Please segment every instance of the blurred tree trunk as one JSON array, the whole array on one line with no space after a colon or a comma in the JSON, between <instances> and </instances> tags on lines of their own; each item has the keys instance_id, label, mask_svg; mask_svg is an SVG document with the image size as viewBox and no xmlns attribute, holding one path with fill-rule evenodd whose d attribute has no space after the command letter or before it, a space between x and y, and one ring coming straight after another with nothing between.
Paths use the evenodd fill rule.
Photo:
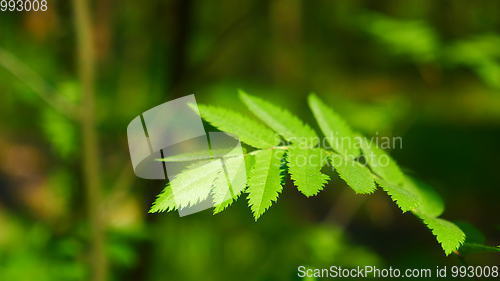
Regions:
<instances>
[{"instance_id":1,"label":"blurred tree trunk","mask_svg":"<svg viewBox=\"0 0 500 281\"><path fill-rule=\"evenodd\" d=\"M95 49L95 59L98 61L102 61L108 58L110 53L113 49L113 41L112 43L113 35L112 24L115 1L113 0L101 0L96 3L95 12L95 22L93 30L94 31Z\"/></svg>"},{"instance_id":2,"label":"blurred tree trunk","mask_svg":"<svg viewBox=\"0 0 500 281\"><path fill-rule=\"evenodd\" d=\"M172 15L174 18L172 23L173 27L172 31L171 52L169 58L170 71L169 76L167 79L171 83L169 88L172 89L172 93L175 97L184 95L183 82L187 79L186 75L186 71L188 67L188 51L192 20L192 16L193 0L173 0Z\"/></svg>"},{"instance_id":3,"label":"blurred tree trunk","mask_svg":"<svg viewBox=\"0 0 500 281\"><path fill-rule=\"evenodd\" d=\"M90 224L91 253L90 258L92 281L103 281L107 280L107 261L105 251L105 228L101 211L102 204L98 144L98 138L96 128L95 113L95 64L94 43L91 24L91 18L89 8L89 4L87 0L74 0L74 12L77 41L78 69L80 82L82 86L81 123L83 147L82 151L83 157L83 170L87 200L88 212Z\"/></svg>"}]
</instances>

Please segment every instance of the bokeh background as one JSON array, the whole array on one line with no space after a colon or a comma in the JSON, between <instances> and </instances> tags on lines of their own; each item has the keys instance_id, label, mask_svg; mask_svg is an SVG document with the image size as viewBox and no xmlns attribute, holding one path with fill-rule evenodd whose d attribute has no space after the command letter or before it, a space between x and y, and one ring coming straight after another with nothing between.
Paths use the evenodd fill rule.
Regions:
<instances>
[{"instance_id":1,"label":"bokeh background","mask_svg":"<svg viewBox=\"0 0 500 281\"><path fill-rule=\"evenodd\" d=\"M156 105L195 92L198 102L245 110L236 95L238 87L287 108L316 127L306 103L307 94L314 90L355 128L368 136L402 136L404 147L390 152L408 173L433 185L446 201L445 219L472 224L483 233L478 235L487 245L500 245L499 171L500 145L500 1L481 0L333 1L272 0L268 1L203 1L199 0L125 1L102 0L90 2L88 18L79 5L87 0L49 0L47 12L0 12L0 280L297 280L297 266L370 265L419 268L440 265L499 265L499 255L492 253L466 253L446 257L433 236L417 218L401 212L381 190L370 196L357 196L337 177L315 198L306 199L288 182L279 201L256 223L243 199L215 217L208 211L181 218L175 213L148 215L149 206L166 183L135 178L128 155L126 124L140 113Z\"/></svg>"}]
</instances>

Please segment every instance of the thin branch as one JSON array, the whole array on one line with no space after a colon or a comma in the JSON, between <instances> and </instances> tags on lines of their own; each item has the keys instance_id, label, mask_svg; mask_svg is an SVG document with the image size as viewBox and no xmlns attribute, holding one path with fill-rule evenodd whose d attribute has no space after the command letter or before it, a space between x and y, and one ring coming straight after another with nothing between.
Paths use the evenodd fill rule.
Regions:
<instances>
[{"instance_id":1,"label":"thin branch","mask_svg":"<svg viewBox=\"0 0 500 281\"><path fill-rule=\"evenodd\" d=\"M14 76L27 85L36 95L50 106L60 113L72 119L78 119L80 114L78 108L74 105L60 97L54 95L55 91L42 77L21 61L4 49L0 48L0 65L3 67Z\"/></svg>"}]
</instances>

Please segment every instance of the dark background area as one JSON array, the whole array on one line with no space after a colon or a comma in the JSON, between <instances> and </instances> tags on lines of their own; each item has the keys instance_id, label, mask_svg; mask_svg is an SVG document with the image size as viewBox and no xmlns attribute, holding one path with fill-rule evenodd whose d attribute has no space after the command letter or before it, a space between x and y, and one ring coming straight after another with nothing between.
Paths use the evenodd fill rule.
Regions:
<instances>
[{"instance_id":1,"label":"dark background area","mask_svg":"<svg viewBox=\"0 0 500 281\"><path fill-rule=\"evenodd\" d=\"M499 197L500 121L500 1L437 1L427 0L389 1L310 1L288 0L254 1L202 1L198 0L126 1L101 0L91 2L88 24L73 8L84 0L65 1L49 0L47 12L0 12L0 247L0 280L105 280L170 280L297 280L297 266L370 265L417 268L441 265L499 265L499 254L471 253L446 257L430 231L412 215L402 214L381 189L371 196L358 196L337 177L316 197L304 198L289 181L277 203L256 223L243 197L221 214L213 216L210 211L179 218L177 213L147 214L150 204L166 183L135 178L127 151L126 126L136 115L163 102L194 93L199 103L225 106L246 112L236 93L239 88L289 109L317 129L306 100L313 90L356 129L368 136L401 136L404 147L390 152L406 172L432 185L446 201L445 219L470 223L482 231L488 245L500 245Z\"/></svg>"}]
</instances>

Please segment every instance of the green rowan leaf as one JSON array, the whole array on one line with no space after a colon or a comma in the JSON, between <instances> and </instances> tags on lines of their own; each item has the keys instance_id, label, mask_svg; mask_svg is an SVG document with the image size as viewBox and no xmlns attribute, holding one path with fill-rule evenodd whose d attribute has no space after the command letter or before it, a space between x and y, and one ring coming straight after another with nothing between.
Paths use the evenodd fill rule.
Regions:
<instances>
[{"instance_id":1,"label":"green rowan leaf","mask_svg":"<svg viewBox=\"0 0 500 281\"><path fill-rule=\"evenodd\" d=\"M297 187L305 196L309 197L315 195L321 191L329 179L328 175L321 173L321 168L326 164L327 158L325 153L322 153L322 150L318 148L305 148L293 146L287 152L288 170L292 179Z\"/></svg>"},{"instance_id":2,"label":"green rowan leaf","mask_svg":"<svg viewBox=\"0 0 500 281\"><path fill-rule=\"evenodd\" d=\"M439 194L428 185L416 180L412 179L413 180L407 180L407 185L412 186L420 196L420 204L413 212L418 215L421 215L433 217L437 217L441 215L444 210L444 203L442 199Z\"/></svg>"},{"instance_id":3,"label":"green rowan leaf","mask_svg":"<svg viewBox=\"0 0 500 281\"><path fill-rule=\"evenodd\" d=\"M384 189L403 212L414 210L421 205L421 196L415 186L410 183L394 160L384 151L363 137L359 136L358 138L362 151L367 163L373 172L377 175L376 182Z\"/></svg>"},{"instance_id":4,"label":"green rowan leaf","mask_svg":"<svg viewBox=\"0 0 500 281\"><path fill-rule=\"evenodd\" d=\"M358 136L358 140L360 144L362 150L367 163L374 172L381 177L386 181L391 184L396 185L402 185L405 181L405 177L399 167L396 163L386 152L379 148L374 144L369 141L364 137Z\"/></svg>"},{"instance_id":5,"label":"green rowan leaf","mask_svg":"<svg viewBox=\"0 0 500 281\"><path fill-rule=\"evenodd\" d=\"M280 142L280 137L271 130L260 123L253 120L236 112L231 110L213 106L199 105L198 106L199 111L202 118L220 130L234 135L240 139L243 142L251 146L258 148L269 148L278 145Z\"/></svg>"},{"instance_id":6,"label":"green rowan leaf","mask_svg":"<svg viewBox=\"0 0 500 281\"><path fill-rule=\"evenodd\" d=\"M441 245L446 255L448 255L459 248L464 242L466 237L463 231L453 223L443 219L423 216L421 217L423 221L431 231Z\"/></svg>"},{"instance_id":7,"label":"green rowan leaf","mask_svg":"<svg viewBox=\"0 0 500 281\"><path fill-rule=\"evenodd\" d=\"M341 117L325 104L315 95L311 94L308 98L308 102L313 114L316 119L321 130L322 131L331 147L336 151L344 155L354 156L358 156L360 153L355 137L356 137L351 129Z\"/></svg>"},{"instance_id":8,"label":"green rowan leaf","mask_svg":"<svg viewBox=\"0 0 500 281\"><path fill-rule=\"evenodd\" d=\"M252 170L255 164L255 156L250 154L246 154L248 155L245 155L245 159L246 169L247 180L248 180Z\"/></svg>"},{"instance_id":9,"label":"green rowan leaf","mask_svg":"<svg viewBox=\"0 0 500 281\"><path fill-rule=\"evenodd\" d=\"M235 201L245 189L247 181L245 160L243 156L236 156L238 157L224 158L223 161L223 172L215 181L212 191L212 196L214 207L214 214L221 212Z\"/></svg>"},{"instance_id":10,"label":"green rowan leaf","mask_svg":"<svg viewBox=\"0 0 500 281\"><path fill-rule=\"evenodd\" d=\"M391 198L398 206L403 212L403 213L411 210L415 210L420 204L421 200L419 194L405 187L387 182L383 179L377 178L376 181L382 188L382 189L388 193Z\"/></svg>"},{"instance_id":11,"label":"green rowan leaf","mask_svg":"<svg viewBox=\"0 0 500 281\"><path fill-rule=\"evenodd\" d=\"M288 111L274 105L261 99L247 94L240 90L239 93L241 99L252 112L260 119L271 128L282 136L287 140L295 144L304 144L308 146L313 146L317 144L319 139L315 131L310 127Z\"/></svg>"},{"instance_id":12,"label":"green rowan leaf","mask_svg":"<svg viewBox=\"0 0 500 281\"><path fill-rule=\"evenodd\" d=\"M223 174L223 167L220 159L214 159L216 160L202 161L196 163L180 173L172 180L167 185L160 195L158 196L150 210L150 213L176 210L182 208L192 206L208 198L214 183L218 176Z\"/></svg>"},{"instance_id":13,"label":"green rowan leaf","mask_svg":"<svg viewBox=\"0 0 500 281\"><path fill-rule=\"evenodd\" d=\"M333 155L330 159L333 167L338 173L341 178L358 194L368 194L372 193L376 190L376 186L374 182L374 178L372 174L368 168L350 157L344 157L340 155Z\"/></svg>"},{"instance_id":14,"label":"green rowan leaf","mask_svg":"<svg viewBox=\"0 0 500 281\"><path fill-rule=\"evenodd\" d=\"M255 155L255 163L250 175L247 191L248 193L248 203L253 213L255 220L256 220L272 205L273 201L276 201L282 189L281 180L282 180L281 167L281 161L285 152L284 150L260 150Z\"/></svg>"}]
</instances>

